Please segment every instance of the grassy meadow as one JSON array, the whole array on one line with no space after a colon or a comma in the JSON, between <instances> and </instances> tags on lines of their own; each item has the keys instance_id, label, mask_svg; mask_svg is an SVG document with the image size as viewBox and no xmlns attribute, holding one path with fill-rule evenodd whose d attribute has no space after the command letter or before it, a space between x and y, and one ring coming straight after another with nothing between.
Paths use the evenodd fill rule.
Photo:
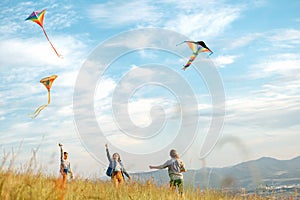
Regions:
<instances>
[{"instance_id":1,"label":"grassy meadow","mask_svg":"<svg viewBox=\"0 0 300 200\"><path fill-rule=\"evenodd\" d=\"M92 179L84 179L77 175L75 179L71 180L64 187L62 184L62 177L46 175L35 170L39 168L34 154L27 164L19 170L14 169L15 159L18 155L13 150L11 154L4 151L2 161L0 164L0 200L83 200L87 199L94 200L163 200L189 199L194 200L225 200L229 199L236 200L250 200L267 199L262 197L254 195L243 196L240 194L234 194L224 191L208 190L200 190L200 188L185 185L184 196L180 196L177 192L170 189L168 183L160 186L154 184L153 180L149 180L145 182L133 181L128 181L116 188L110 180L106 181L100 180L96 178ZM10 162L6 162L9 160L9 156L11 157ZM19 153L21 145L20 146L18 151Z\"/></svg>"},{"instance_id":2,"label":"grassy meadow","mask_svg":"<svg viewBox=\"0 0 300 200\"><path fill-rule=\"evenodd\" d=\"M185 192L184 197L178 196L176 192L170 190L167 184L163 186L157 186L151 182L142 183L134 182L136 181L126 183L116 189L110 181L94 181L82 179L75 179L70 181L64 189L62 189L61 180L55 177L48 177L41 174L23 173L3 172L0 172L0 200L15 200L28 199L32 200L39 199L43 200L46 199L52 200L59 199L73 200L94 199L113 200L117 199L126 200L153 200L164 199L168 200L181 199L209 200L222 199L265 199L261 197L253 196L243 197L239 195L231 195L221 192L210 190L202 191L192 188L185 188Z\"/></svg>"}]
</instances>

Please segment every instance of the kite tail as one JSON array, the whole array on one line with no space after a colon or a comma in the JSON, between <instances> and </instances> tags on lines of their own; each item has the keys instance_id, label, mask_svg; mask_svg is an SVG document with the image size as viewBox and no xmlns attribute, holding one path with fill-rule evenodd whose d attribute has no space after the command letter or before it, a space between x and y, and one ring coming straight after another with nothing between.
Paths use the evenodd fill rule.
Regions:
<instances>
[{"instance_id":1,"label":"kite tail","mask_svg":"<svg viewBox=\"0 0 300 200\"><path fill-rule=\"evenodd\" d=\"M190 59L182 69L183 70L185 71L191 64L192 62Z\"/></svg>"},{"instance_id":2,"label":"kite tail","mask_svg":"<svg viewBox=\"0 0 300 200\"><path fill-rule=\"evenodd\" d=\"M194 53L190 58L183 68L182 69L182 70L186 70L191 64L195 59L196 58L198 54L196 53Z\"/></svg>"},{"instance_id":3,"label":"kite tail","mask_svg":"<svg viewBox=\"0 0 300 200\"><path fill-rule=\"evenodd\" d=\"M59 58L63 58L63 56L59 54L52 43L48 37L48 36L44 28L42 26L42 29L44 33L44 34L46 37L51 46L55 52L56 54Z\"/></svg>"},{"instance_id":4,"label":"kite tail","mask_svg":"<svg viewBox=\"0 0 300 200\"><path fill-rule=\"evenodd\" d=\"M50 104L46 104L44 105L43 105L37 108L35 112L31 115L29 116L33 119L35 119L43 109L44 109Z\"/></svg>"},{"instance_id":5,"label":"kite tail","mask_svg":"<svg viewBox=\"0 0 300 200\"><path fill-rule=\"evenodd\" d=\"M48 103L37 108L35 112L31 115L29 116L33 119L36 118L42 110L46 108L50 103L50 90L48 90Z\"/></svg>"},{"instance_id":6,"label":"kite tail","mask_svg":"<svg viewBox=\"0 0 300 200\"><path fill-rule=\"evenodd\" d=\"M189 66L186 65L181 69L185 71Z\"/></svg>"},{"instance_id":7,"label":"kite tail","mask_svg":"<svg viewBox=\"0 0 300 200\"><path fill-rule=\"evenodd\" d=\"M48 89L48 106L50 103L50 89Z\"/></svg>"}]
</instances>

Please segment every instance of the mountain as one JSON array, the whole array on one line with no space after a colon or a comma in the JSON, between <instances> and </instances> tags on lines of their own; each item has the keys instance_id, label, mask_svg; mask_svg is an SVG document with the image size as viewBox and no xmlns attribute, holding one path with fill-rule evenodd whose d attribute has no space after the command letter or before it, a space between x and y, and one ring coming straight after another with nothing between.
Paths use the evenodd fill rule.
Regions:
<instances>
[{"instance_id":1,"label":"mountain","mask_svg":"<svg viewBox=\"0 0 300 200\"><path fill-rule=\"evenodd\" d=\"M216 168L204 168L197 170L188 170L184 175L185 185L191 185L202 188L213 188L217 189L226 188L236 189L245 188L248 190L252 190L262 186L271 185L283 185L300 184L300 156L289 160L279 160L268 157L263 157L259 159L245 162L230 167ZM158 170L158 171L139 173L132 174L134 177L142 181L151 179L158 184L168 183L169 180L168 175L166 170Z\"/></svg>"}]
</instances>

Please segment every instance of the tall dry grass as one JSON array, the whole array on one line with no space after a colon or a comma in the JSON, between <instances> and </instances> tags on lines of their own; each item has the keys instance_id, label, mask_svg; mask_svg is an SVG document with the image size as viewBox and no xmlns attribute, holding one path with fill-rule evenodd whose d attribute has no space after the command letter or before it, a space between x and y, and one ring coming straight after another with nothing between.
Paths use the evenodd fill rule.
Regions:
<instances>
[{"instance_id":1,"label":"tall dry grass","mask_svg":"<svg viewBox=\"0 0 300 200\"><path fill-rule=\"evenodd\" d=\"M11 153L6 153L4 150L2 161L0 165L0 200L62 200L83 200L87 199L110 200L169 200L183 199L200 200L232 199L236 200L253 199L263 199L262 197L256 196L250 196L244 197L238 194L236 195L218 191L210 190L201 191L190 186L186 187L183 197L170 189L167 183L161 186L157 186L150 180L143 183L136 181L127 182L117 188L109 181L96 181L80 178L69 181L65 188L62 184L62 179L54 176L47 176L41 173L35 172L38 168L36 160L36 155L38 148L33 152L32 157L26 165L25 169L19 171L14 169L14 161L21 149L21 144L15 154L14 148ZM7 162L9 157L11 157L9 163Z\"/></svg>"},{"instance_id":2,"label":"tall dry grass","mask_svg":"<svg viewBox=\"0 0 300 200\"><path fill-rule=\"evenodd\" d=\"M95 181L80 179L71 180L63 190L61 186L61 180L54 177L50 177L40 174L27 173L23 174L10 172L0 172L0 200L21 200L25 199L36 200L36 199L41 200L47 199L52 200L58 199L75 200L94 199L113 200L156 200L161 199L165 200L184 199L202 200L229 199L234 199L238 200L247 199L263 199L262 197L254 196L243 197L239 195L230 195L222 192L210 190L202 191L203 192L198 191L193 188L186 188L184 197L179 196L177 193L169 189L168 185L158 186L149 181L145 183L133 182L123 184L123 185L116 189L110 181Z\"/></svg>"}]
</instances>

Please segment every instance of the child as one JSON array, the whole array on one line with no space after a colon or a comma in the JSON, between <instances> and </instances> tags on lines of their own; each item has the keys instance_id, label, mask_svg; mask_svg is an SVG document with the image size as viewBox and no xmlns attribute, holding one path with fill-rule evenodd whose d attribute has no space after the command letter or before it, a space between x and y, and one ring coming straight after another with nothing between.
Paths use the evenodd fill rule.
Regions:
<instances>
[{"instance_id":1,"label":"child","mask_svg":"<svg viewBox=\"0 0 300 200\"><path fill-rule=\"evenodd\" d=\"M186 172L186 170L183 161L182 162L179 158L179 156L176 151L177 150L172 149L170 152L171 159L167 161L163 164L158 166L154 166L150 165L149 168L152 169L163 169L167 167L168 167L168 172L170 179L170 186L172 189L176 189L177 186L178 188L178 190L181 195L183 195L183 185L184 179L183 181L183 176L182 172Z\"/></svg>"},{"instance_id":2,"label":"child","mask_svg":"<svg viewBox=\"0 0 300 200\"><path fill-rule=\"evenodd\" d=\"M118 185L123 183L124 181L124 174L130 179L131 179L129 175L125 169L121 161L120 156L118 153L114 153L112 157L111 157L108 149L108 145L106 143L105 145L107 154L107 158L108 158L110 164L109 165L112 169L111 179L115 186L118 187Z\"/></svg>"},{"instance_id":3,"label":"child","mask_svg":"<svg viewBox=\"0 0 300 200\"><path fill-rule=\"evenodd\" d=\"M62 145L63 147L63 145L59 143L59 145L61 153L61 157L60 157L61 159L60 172L63 177L63 185L61 186L65 187L67 181L67 177L69 173L72 180L73 177L73 174L71 169L69 160L68 159L68 153L63 151Z\"/></svg>"}]
</instances>

